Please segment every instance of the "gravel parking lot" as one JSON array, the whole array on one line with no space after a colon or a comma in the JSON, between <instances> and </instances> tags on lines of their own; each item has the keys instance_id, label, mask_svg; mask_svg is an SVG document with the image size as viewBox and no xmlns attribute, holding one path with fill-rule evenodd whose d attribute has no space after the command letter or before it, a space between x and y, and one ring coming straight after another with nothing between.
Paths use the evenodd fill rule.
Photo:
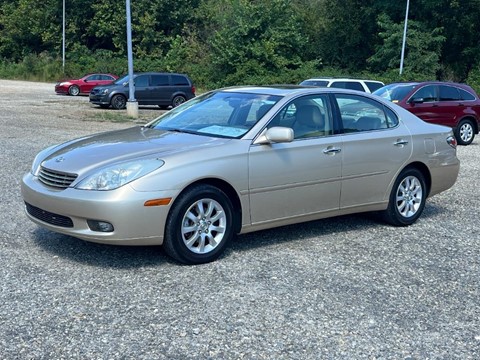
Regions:
<instances>
[{"instance_id":1,"label":"gravel parking lot","mask_svg":"<svg viewBox=\"0 0 480 360\"><path fill-rule=\"evenodd\" d=\"M197 266L181 266L169 259L159 247L121 247L93 244L42 229L25 218L20 191L20 181L38 151L49 145L87 134L135 125L122 111L104 110L90 105L87 97L56 96L53 84L0 80L1 209L0 214L0 359L476 359L480 358L480 229L479 220L480 136L470 146L457 148L462 163L460 177L453 188L428 200L424 214L416 224L406 228L395 228L384 224L370 214L341 217L238 236L224 255L214 263ZM140 123L159 115L160 111L154 108L140 108Z\"/></svg>"}]
</instances>

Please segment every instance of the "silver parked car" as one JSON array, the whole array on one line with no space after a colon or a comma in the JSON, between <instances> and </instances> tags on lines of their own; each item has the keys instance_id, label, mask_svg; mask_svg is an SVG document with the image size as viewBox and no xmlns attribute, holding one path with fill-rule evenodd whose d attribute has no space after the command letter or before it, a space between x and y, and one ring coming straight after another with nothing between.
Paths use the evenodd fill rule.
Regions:
<instances>
[{"instance_id":1,"label":"silver parked car","mask_svg":"<svg viewBox=\"0 0 480 360\"><path fill-rule=\"evenodd\" d=\"M427 198L447 189L455 183L459 169L455 139L450 128L423 122L408 111L378 97L353 91L329 88L275 87L237 87L212 91L185 103L144 126L89 136L45 149L36 156L31 170L23 177L22 190L27 216L36 223L51 230L93 242L128 245L163 245L166 252L180 262L194 264L212 261L220 255L235 234L356 212L381 211L387 222L397 226L411 225L421 215Z\"/></svg>"}]
</instances>

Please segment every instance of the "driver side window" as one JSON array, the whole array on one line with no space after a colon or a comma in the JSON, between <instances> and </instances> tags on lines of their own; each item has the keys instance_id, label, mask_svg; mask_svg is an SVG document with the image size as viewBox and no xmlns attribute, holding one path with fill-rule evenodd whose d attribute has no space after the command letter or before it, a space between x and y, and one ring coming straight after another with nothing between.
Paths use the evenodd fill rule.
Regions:
<instances>
[{"instance_id":1,"label":"driver side window","mask_svg":"<svg viewBox=\"0 0 480 360\"><path fill-rule=\"evenodd\" d=\"M294 132L294 139L303 139L331 135L333 132L333 125L329 99L327 95L323 94L304 97L294 100L283 108L268 125L269 128L276 126L287 127L292 128Z\"/></svg>"}]
</instances>

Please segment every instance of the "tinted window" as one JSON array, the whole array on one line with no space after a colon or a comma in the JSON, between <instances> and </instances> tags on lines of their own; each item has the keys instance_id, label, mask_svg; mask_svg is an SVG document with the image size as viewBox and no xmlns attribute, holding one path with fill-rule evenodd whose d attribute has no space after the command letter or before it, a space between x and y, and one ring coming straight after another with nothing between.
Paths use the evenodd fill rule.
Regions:
<instances>
[{"instance_id":1,"label":"tinted window","mask_svg":"<svg viewBox=\"0 0 480 360\"><path fill-rule=\"evenodd\" d=\"M338 94L335 95L337 101L341 116L344 131L348 133L354 132L384 129L388 128L390 123L394 124L396 119L395 114L390 113L389 116L393 116L393 119L388 120L388 117L385 113L385 107L381 104L373 100L361 96Z\"/></svg>"},{"instance_id":2,"label":"tinted window","mask_svg":"<svg viewBox=\"0 0 480 360\"><path fill-rule=\"evenodd\" d=\"M374 94L382 97L393 102L397 102L403 100L411 90L417 86L414 84L409 85L399 84L391 84L381 88L374 92Z\"/></svg>"},{"instance_id":3,"label":"tinted window","mask_svg":"<svg viewBox=\"0 0 480 360\"><path fill-rule=\"evenodd\" d=\"M338 81L334 81L330 86L330 87L337 88L348 89L360 91L365 91L362 85L358 82L352 82Z\"/></svg>"},{"instance_id":4,"label":"tinted window","mask_svg":"<svg viewBox=\"0 0 480 360\"><path fill-rule=\"evenodd\" d=\"M172 81L173 85L182 86L189 86L189 82L184 76L176 75L172 75Z\"/></svg>"},{"instance_id":5,"label":"tinted window","mask_svg":"<svg viewBox=\"0 0 480 360\"><path fill-rule=\"evenodd\" d=\"M138 87L146 87L149 85L148 76L146 75L140 75L142 76L137 76L134 80L134 85Z\"/></svg>"},{"instance_id":6,"label":"tinted window","mask_svg":"<svg viewBox=\"0 0 480 360\"><path fill-rule=\"evenodd\" d=\"M88 77L84 80L89 81L98 80L100 79L100 75L92 75Z\"/></svg>"},{"instance_id":7,"label":"tinted window","mask_svg":"<svg viewBox=\"0 0 480 360\"><path fill-rule=\"evenodd\" d=\"M399 122L397 117L395 113L390 109L386 107L384 107L386 115L387 123L387 125L389 128L397 126Z\"/></svg>"},{"instance_id":8,"label":"tinted window","mask_svg":"<svg viewBox=\"0 0 480 360\"><path fill-rule=\"evenodd\" d=\"M152 86L168 86L169 84L169 80L168 75L152 75L151 78Z\"/></svg>"},{"instance_id":9,"label":"tinted window","mask_svg":"<svg viewBox=\"0 0 480 360\"><path fill-rule=\"evenodd\" d=\"M461 89L458 89L460 93L460 96L462 100L475 100L475 96L465 90Z\"/></svg>"},{"instance_id":10,"label":"tinted window","mask_svg":"<svg viewBox=\"0 0 480 360\"><path fill-rule=\"evenodd\" d=\"M440 101L453 101L460 100L460 95L458 89L454 87L444 85L440 85L439 88L439 95Z\"/></svg>"},{"instance_id":11,"label":"tinted window","mask_svg":"<svg viewBox=\"0 0 480 360\"><path fill-rule=\"evenodd\" d=\"M382 83L367 81L365 81L365 83L369 89L372 93L376 90L382 87L383 87L383 85Z\"/></svg>"},{"instance_id":12,"label":"tinted window","mask_svg":"<svg viewBox=\"0 0 480 360\"><path fill-rule=\"evenodd\" d=\"M307 80L302 82L301 81L300 85L315 86L321 87L325 87L328 85L328 81L316 80Z\"/></svg>"},{"instance_id":13,"label":"tinted window","mask_svg":"<svg viewBox=\"0 0 480 360\"><path fill-rule=\"evenodd\" d=\"M100 78L100 80L113 80L115 79L111 76L107 75L101 75Z\"/></svg>"},{"instance_id":14,"label":"tinted window","mask_svg":"<svg viewBox=\"0 0 480 360\"><path fill-rule=\"evenodd\" d=\"M323 136L329 135L333 134L333 125L330 104L328 96L324 94L304 97L295 100L284 107L268 125L269 128L276 126L289 127L293 129L295 139L300 139Z\"/></svg>"},{"instance_id":15,"label":"tinted window","mask_svg":"<svg viewBox=\"0 0 480 360\"><path fill-rule=\"evenodd\" d=\"M416 92L412 97L414 99L423 99L423 102L432 102L437 100L435 93L435 86L433 85L430 85L423 87Z\"/></svg>"}]
</instances>

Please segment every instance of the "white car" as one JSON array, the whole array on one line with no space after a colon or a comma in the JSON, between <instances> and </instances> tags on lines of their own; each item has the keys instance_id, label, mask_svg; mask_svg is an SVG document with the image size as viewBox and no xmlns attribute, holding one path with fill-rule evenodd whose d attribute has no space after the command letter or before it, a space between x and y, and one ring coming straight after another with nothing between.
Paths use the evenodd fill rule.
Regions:
<instances>
[{"instance_id":1,"label":"white car","mask_svg":"<svg viewBox=\"0 0 480 360\"><path fill-rule=\"evenodd\" d=\"M328 87L346 89L355 90L364 92L368 93L372 93L385 85L383 82L372 80L351 79L345 78L313 78L302 81L299 85L303 85L323 87Z\"/></svg>"}]
</instances>

